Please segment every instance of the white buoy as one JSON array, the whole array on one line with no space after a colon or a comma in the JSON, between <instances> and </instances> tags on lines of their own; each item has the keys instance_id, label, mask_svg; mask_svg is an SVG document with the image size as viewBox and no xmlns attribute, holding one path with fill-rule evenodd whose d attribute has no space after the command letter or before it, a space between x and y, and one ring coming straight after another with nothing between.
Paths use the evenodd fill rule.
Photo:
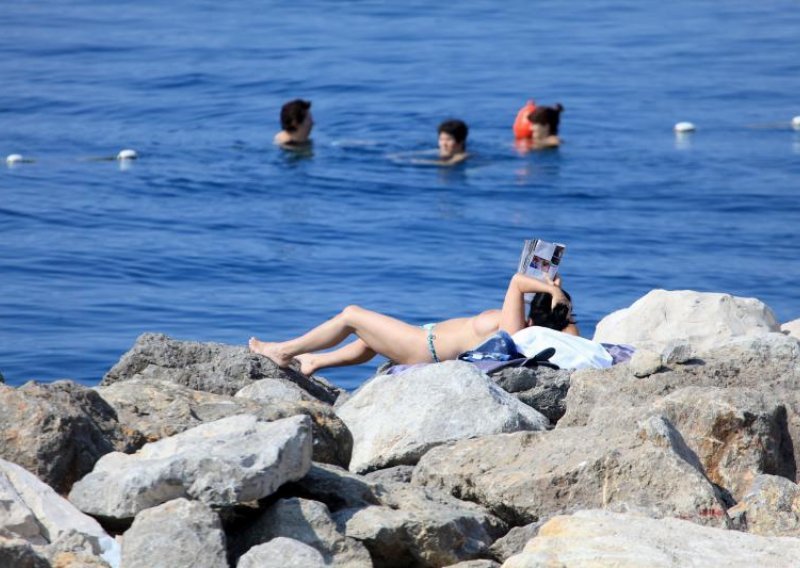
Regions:
<instances>
[{"instance_id":1,"label":"white buoy","mask_svg":"<svg viewBox=\"0 0 800 568\"><path fill-rule=\"evenodd\" d=\"M696 128L694 124L690 122L679 122L674 125L674 131L678 133L682 133L693 132Z\"/></svg>"},{"instance_id":2,"label":"white buoy","mask_svg":"<svg viewBox=\"0 0 800 568\"><path fill-rule=\"evenodd\" d=\"M124 160L134 160L138 158L138 155L136 151L131 149L123 149L117 154L116 159L121 161Z\"/></svg>"},{"instance_id":3,"label":"white buoy","mask_svg":"<svg viewBox=\"0 0 800 568\"><path fill-rule=\"evenodd\" d=\"M20 154L11 154L6 157L6 162L8 165L12 165L23 162L24 161L24 157Z\"/></svg>"},{"instance_id":4,"label":"white buoy","mask_svg":"<svg viewBox=\"0 0 800 568\"><path fill-rule=\"evenodd\" d=\"M800 130L800 115L793 117L792 121L791 122L793 129L798 130Z\"/></svg>"}]
</instances>

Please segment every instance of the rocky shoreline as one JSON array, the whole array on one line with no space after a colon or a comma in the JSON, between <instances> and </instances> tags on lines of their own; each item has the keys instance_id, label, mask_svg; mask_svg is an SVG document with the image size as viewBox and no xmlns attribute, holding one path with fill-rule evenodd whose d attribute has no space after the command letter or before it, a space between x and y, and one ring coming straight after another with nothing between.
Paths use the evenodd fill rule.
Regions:
<instances>
[{"instance_id":1,"label":"rocky shoreline","mask_svg":"<svg viewBox=\"0 0 800 568\"><path fill-rule=\"evenodd\" d=\"M143 334L94 389L69 381L0 388L0 567L374 567L520 568L562 566L795 566L800 555L800 489L796 486L800 440L800 319L780 327L769 308L759 301L721 294L656 290L599 323L594 340L635 346L633 359L608 369L508 368L489 376L467 363L453 361L412 369L397 375L378 374L351 395L320 377L307 377L236 346L179 341L160 334Z\"/></svg>"}]
</instances>

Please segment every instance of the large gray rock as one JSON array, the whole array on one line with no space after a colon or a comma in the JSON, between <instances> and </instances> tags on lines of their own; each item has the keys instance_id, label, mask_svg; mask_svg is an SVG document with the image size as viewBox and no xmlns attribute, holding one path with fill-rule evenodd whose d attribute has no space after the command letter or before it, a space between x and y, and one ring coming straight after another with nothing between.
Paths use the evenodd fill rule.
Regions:
<instances>
[{"instance_id":1,"label":"large gray rock","mask_svg":"<svg viewBox=\"0 0 800 568\"><path fill-rule=\"evenodd\" d=\"M250 352L246 347L175 340L163 334L145 333L140 336L132 348L104 375L101 385L107 386L116 382L135 378L164 380L174 382L194 389L220 394L232 395L257 380L267 378L279 378L293 382L319 400L328 403L333 403L341 391L320 377L308 377L291 369L281 369L268 358Z\"/></svg>"},{"instance_id":2,"label":"large gray rock","mask_svg":"<svg viewBox=\"0 0 800 568\"><path fill-rule=\"evenodd\" d=\"M524 552L507 560L501 568L583 567L588 568L610 567L691 568L755 566L764 567L795 567L800 554L800 539L773 537L766 537L702 526L674 518L656 520L629 514L621 514L608 511L591 510L577 512L570 516L560 516L552 519L541 528L537 536L526 545Z\"/></svg>"},{"instance_id":3,"label":"large gray rock","mask_svg":"<svg viewBox=\"0 0 800 568\"><path fill-rule=\"evenodd\" d=\"M312 418L313 446L313 459L320 462L336 464L346 467L349 463L352 450L352 436L346 426L329 405L315 401L296 402L275 400L268 404L242 397L233 397L194 390L172 382L160 380L131 379L95 389L114 408L121 423L130 430L141 432L146 441L151 442L182 432L198 425L238 414L252 414L265 421L273 421L292 416L304 414ZM262 383L276 382L270 379L263 379L246 388L252 388Z\"/></svg>"},{"instance_id":4,"label":"large gray rock","mask_svg":"<svg viewBox=\"0 0 800 568\"><path fill-rule=\"evenodd\" d=\"M267 405L283 402L318 402L318 400L312 396L306 391L293 382L285 379L275 378L273 379L269 378L256 381L238 391L235 395L238 398L242 398L251 399Z\"/></svg>"},{"instance_id":5,"label":"large gray rock","mask_svg":"<svg viewBox=\"0 0 800 568\"><path fill-rule=\"evenodd\" d=\"M540 519L539 521L518 527L514 527L505 535L494 542L490 548L493 557L502 562L514 555L522 552L528 541L536 536L540 528L548 519Z\"/></svg>"},{"instance_id":6,"label":"large gray rock","mask_svg":"<svg viewBox=\"0 0 800 568\"><path fill-rule=\"evenodd\" d=\"M113 451L129 451L138 440L129 436L120 428L113 409L92 390L69 380L44 384L29 382L17 388L0 385L0 458L19 464L61 493L66 493L74 482L90 471L101 456Z\"/></svg>"},{"instance_id":7,"label":"large gray rock","mask_svg":"<svg viewBox=\"0 0 800 568\"><path fill-rule=\"evenodd\" d=\"M11 568L52 568L51 564L44 554L34 549L30 542L24 539L0 535L0 566Z\"/></svg>"},{"instance_id":8,"label":"large gray rock","mask_svg":"<svg viewBox=\"0 0 800 568\"><path fill-rule=\"evenodd\" d=\"M369 553L362 543L346 536L341 532L332 518L326 505L320 502L298 498L280 499L250 525L236 535L233 548L239 555L257 545L265 543L279 537L290 538L310 546L319 552L329 566L357 568L370 567L372 563Z\"/></svg>"},{"instance_id":9,"label":"large gray rock","mask_svg":"<svg viewBox=\"0 0 800 568\"><path fill-rule=\"evenodd\" d=\"M702 472L696 457L686 446L679 433L663 418L651 417L636 425L628 416L621 416L618 422L607 421L604 429L580 428L560 428L548 433L525 432L490 436L458 442L433 449L421 459L414 473L412 483L443 489L459 498L478 502L512 525L523 525L557 513L597 507L623 511L636 511L655 517L672 516L689 519L702 524L726 526L729 522L721 496Z\"/></svg>"},{"instance_id":10,"label":"large gray rock","mask_svg":"<svg viewBox=\"0 0 800 568\"><path fill-rule=\"evenodd\" d=\"M490 377L502 388L515 396L522 402L538 411L546 417L554 424L563 416L566 410L565 399L570 386L570 377L573 371L566 369L555 370L544 366L531 368L507 367L495 373L491 373Z\"/></svg>"},{"instance_id":11,"label":"large gray rock","mask_svg":"<svg viewBox=\"0 0 800 568\"><path fill-rule=\"evenodd\" d=\"M323 557L317 550L306 544L290 538L278 537L268 542L255 546L239 559L236 568L324 568L328 566Z\"/></svg>"},{"instance_id":12,"label":"large gray rock","mask_svg":"<svg viewBox=\"0 0 800 568\"><path fill-rule=\"evenodd\" d=\"M462 502L438 491L416 487L403 483L384 485L379 492L381 505L339 510L333 517L344 527L346 534L363 542L368 549L376 565L389 568L438 567L463 561L489 557L489 545L505 530L504 525L476 504Z\"/></svg>"},{"instance_id":13,"label":"large gray rock","mask_svg":"<svg viewBox=\"0 0 800 568\"><path fill-rule=\"evenodd\" d=\"M331 511L336 511L346 508L361 508L373 505L381 505L380 496L383 490L382 485L362 475L352 473L342 468L326 464L314 463L303 478L286 486L287 492L290 494L325 503Z\"/></svg>"},{"instance_id":14,"label":"large gray rock","mask_svg":"<svg viewBox=\"0 0 800 568\"><path fill-rule=\"evenodd\" d=\"M227 568L226 542L219 516L206 505L196 501L189 501L185 499L177 499L143 511L137 515L132 525L124 534L122 546L122 568L151 568L155 566L206 568Z\"/></svg>"},{"instance_id":15,"label":"large gray rock","mask_svg":"<svg viewBox=\"0 0 800 568\"><path fill-rule=\"evenodd\" d=\"M794 479L796 469L791 440L787 426L786 408L758 389L742 388L686 387L655 401L650 408L652 412L665 416L680 432L689 447L697 454L706 474L713 482L726 489L738 500L742 497L758 474L767 473Z\"/></svg>"},{"instance_id":16,"label":"large gray rock","mask_svg":"<svg viewBox=\"0 0 800 568\"><path fill-rule=\"evenodd\" d=\"M681 409L672 415L675 424L693 448L701 455L712 479L720 483L733 483L737 496L753 475L764 473L783 475L791 479L796 479L796 462L800 445L800 341L780 334L771 333L754 338L739 339L706 352L692 364L674 365L658 374L643 378L635 377L628 365L619 365L603 371L583 370L573 374L567 399L567 411L556 427L582 426L602 420L604 415L613 416L623 409L642 408L662 412L665 403L660 401L667 396L682 398ZM750 452L750 464L736 463L740 451ZM712 452L702 449L700 443L704 438L716 449ZM672 394L689 387L701 387L705 389L687 391L684 395ZM713 402L717 394L727 401ZM702 399L692 400L693 395L701 395ZM751 389L737 394L736 389Z\"/></svg>"},{"instance_id":17,"label":"large gray rock","mask_svg":"<svg viewBox=\"0 0 800 568\"><path fill-rule=\"evenodd\" d=\"M680 291L652 290L629 307L615 312L602 319L597 325L593 340L599 342L646 346L659 350L667 346L676 339L686 340L697 349L705 350L727 342L732 338L759 335L780 330L773 313L767 305L757 299L736 297L727 294L713 293L702 293L688 290Z\"/></svg>"},{"instance_id":18,"label":"large gray rock","mask_svg":"<svg viewBox=\"0 0 800 568\"><path fill-rule=\"evenodd\" d=\"M544 430L549 422L543 415L522 403L499 387L471 364L459 361L450 361L407 371L399 375L379 375L364 385L336 410L353 435L354 445L350 467L351 471L362 472L399 465L416 463L422 455L432 447L455 440L488 434L524 430Z\"/></svg>"},{"instance_id":19,"label":"large gray rock","mask_svg":"<svg viewBox=\"0 0 800 568\"><path fill-rule=\"evenodd\" d=\"M0 537L11 539L22 539L36 549L36 554L29 555L25 546L20 547L15 544L6 553L0 553L0 559L5 555L21 554L19 561L23 566L23 557L39 555L50 558L62 553L72 553L84 558L99 557L114 565L118 563L119 549L117 544L100 526L94 519L82 513L63 497L22 467L0 459Z\"/></svg>"},{"instance_id":20,"label":"large gray rock","mask_svg":"<svg viewBox=\"0 0 800 568\"><path fill-rule=\"evenodd\" d=\"M800 487L791 481L782 477L767 475L762 475L755 478L749 490L737 505L729 510L730 515L741 519L740 524L746 527L748 532L764 536L783 536L800 537Z\"/></svg>"},{"instance_id":21,"label":"large gray rock","mask_svg":"<svg viewBox=\"0 0 800 568\"><path fill-rule=\"evenodd\" d=\"M311 466L311 430L309 417L298 416L267 423L251 415L239 415L203 424L180 434L146 445L134 455L114 453L103 456L91 473L74 485L69 499L81 510L95 516L118 520L131 518L144 509L181 497L188 497L216 506L224 506L263 498L271 494L286 482L302 478Z\"/></svg>"},{"instance_id":22,"label":"large gray rock","mask_svg":"<svg viewBox=\"0 0 800 568\"><path fill-rule=\"evenodd\" d=\"M415 487L406 483L378 482L330 465L315 464L304 478L286 486L286 491L326 503L337 521L346 528L346 534L364 542L376 564L382 566L416 566L443 565L473 558L489 557L488 545L507 530L505 525L478 505L461 501L441 492L428 488Z\"/></svg>"}]
</instances>

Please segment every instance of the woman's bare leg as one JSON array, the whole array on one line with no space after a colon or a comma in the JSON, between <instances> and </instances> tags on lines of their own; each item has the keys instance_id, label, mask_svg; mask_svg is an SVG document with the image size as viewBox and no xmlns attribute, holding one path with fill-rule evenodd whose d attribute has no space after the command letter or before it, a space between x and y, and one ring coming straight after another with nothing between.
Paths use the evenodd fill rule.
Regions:
<instances>
[{"instance_id":1,"label":"woman's bare leg","mask_svg":"<svg viewBox=\"0 0 800 568\"><path fill-rule=\"evenodd\" d=\"M331 367L354 365L364 363L375 357L376 353L361 339L358 339L341 348L334 351L321 353L309 353L297 355L296 358L301 364L301 372L308 376L320 369Z\"/></svg>"},{"instance_id":2,"label":"woman's bare leg","mask_svg":"<svg viewBox=\"0 0 800 568\"><path fill-rule=\"evenodd\" d=\"M348 306L338 315L299 337L288 341L277 343L266 343L251 337L249 344L252 351L268 357L284 368L294 356L306 353L310 353L331 347L341 343L348 335L355 334L373 351L400 363L427 362L431 359L427 349L426 332L418 327L407 324L394 318L355 306Z\"/></svg>"}]
</instances>

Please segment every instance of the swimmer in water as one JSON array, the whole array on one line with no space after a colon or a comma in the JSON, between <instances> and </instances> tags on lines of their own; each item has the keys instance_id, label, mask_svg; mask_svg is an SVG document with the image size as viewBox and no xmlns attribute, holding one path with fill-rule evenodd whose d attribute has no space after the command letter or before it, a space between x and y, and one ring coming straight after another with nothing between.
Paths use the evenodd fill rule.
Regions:
<instances>
[{"instance_id":1,"label":"swimmer in water","mask_svg":"<svg viewBox=\"0 0 800 568\"><path fill-rule=\"evenodd\" d=\"M532 139L534 148L545 148L556 147L560 145L560 139L558 135L558 130L560 119L560 115L563 110L562 104L557 104L553 107L539 106L528 116L532 126Z\"/></svg>"},{"instance_id":2,"label":"swimmer in water","mask_svg":"<svg viewBox=\"0 0 800 568\"><path fill-rule=\"evenodd\" d=\"M275 135L274 139L274 143L283 147L291 149L305 147L311 143L309 137L314 124L312 115L310 111L311 102L300 99L296 99L284 104L281 110L280 119L282 130Z\"/></svg>"},{"instance_id":3,"label":"swimmer in water","mask_svg":"<svg viewBox=\"0 0 800 568\"><path fill-rule=\"evenodd\" d=\"M524 150L552 148L560 146L561 141L558 135L558 131L560 120L560 115L564 108L560 103L552 107L542 106L536 106L530 101L519 113L527 109L533 109L525 117L518 115L514 128L519 146Z\"/></svg>"},{"instance_id":4,"label":"swimmer in water","mask_svg":"<svg viewBox=\"0 0 800 568\"><path fill-rule=\"evenodd\" d=\"M466 149L466 141L468 134L468 127L465 122L455 119L451 119L440 124L438 128L438 136L439 158L438 163L442 165L451 165L459 163L465 160L468 156Z\"/></svg>"}]
</instances>

